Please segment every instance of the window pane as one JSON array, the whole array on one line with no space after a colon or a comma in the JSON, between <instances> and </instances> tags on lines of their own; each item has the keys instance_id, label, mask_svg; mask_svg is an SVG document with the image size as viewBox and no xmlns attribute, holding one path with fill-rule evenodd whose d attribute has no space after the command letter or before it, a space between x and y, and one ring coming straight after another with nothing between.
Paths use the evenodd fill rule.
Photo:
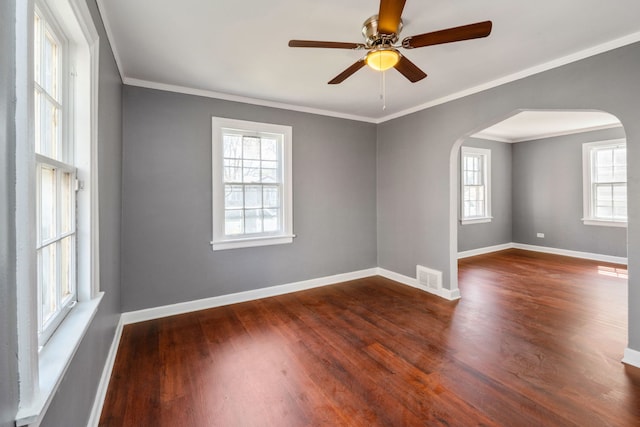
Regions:
<instances>
[{"instance_id":1,"label":"window pane","mask_svg":"<svg viewBox=\"0 0 640 427\"><path fill-rule=\"evenodd\" d=\"M247 185L249 186L245 186L245 208L249 209L250 208L262 208L262 186L251 186Z\"/></svg>"},{"instance_id":2,"label":"window pane","mask_svg":"<svg viewBox=\"0 0 640 427\"><path fill-rule=\"evenodd\" d=\"M613 200L616 202L625 202L625 206L626 204L626 184L621 184L613 186Z\"/></svg>"},{"instance_id":3,"label":"window pane","mask_svg":"<svg viewBox=\"0 0 640 427\"><path fill-rule=\"evenodd\" d=\"M596 217L599 218L609 219L612 218L613 212L612 214L613 211L611 206L596 206Z\"/></svg>"},{"instance_id":4,"label":"window pane","mask_svg":"<svg viewBox=\"0 0 640 427\"><path fill-rule=\"evenodd\" d=\"M42 86L41 77L41 48L41 36L42 38L41 32L42 28L41 26L42 22L39 16L35 14L34 19L34 76L35 80L38 84Z\"/></svg>"},{"instance_id":5,"label":"window pane","mask_svg":"<svg viewBox=\"0 0 640 427\"><path fill-rule=\"evenodd\" d=\"M477 191L477 187L473 186L469 187L468 186L469 191L469 195L468 200L469 200L473 201L478 199Z\"/></svg>"},{"instance_id":6,"label":"window pane","mask_svg":"<svg viewBox=\"0 0 640 427\"><path fill-rule=\"evenodd\" d=\"M596 185L596 205L600 205L605 204L610 205L612 198L612 186L606 184L602 185Z\"/></svg>"},{"instance_id":7,"label":"window pane","mask_svg":"<svg viewBox=\"0 0 640 427\"><path fill-rule=\"evenodd\" d=\"M615 166L622 166L626 167L627 162L626 159L626 148L616 148L614 151L614 159L613 161Z\"/></svg>"},{"instance_id":8,"label":"window pane","mask_svg":"<svg viewBox=\"0 0 640 427\"><path fill-rule=\"evenodd\" d=\"M43 87L47 93L57 100L59 100L58 73L59 55L58 46L51 33L47 30L45 30L45 34L43 52L44 56L42 65L44 72L44 76Z\"/></svg>"},{"instance_id":9,"label":"window pane","mask_svg":"<svg viewBox=\"0 0 640 427\"><path fill-rule=\"evenodd\" d=\"M36 127L40 125L42 127L37 131L41 133L41 141L40 154L48 156L57 160L61 160L59 157L58 151L60 135L60 130L58 125L59 121L59 109L47 99L43 99L44 107L44 115L41 119L41 123L35 123Z\"/></svg>"},{"instance_id":10,"label":"window pane","mask_svg":"<svg viewBox=\"0 0 640 427\"><path fill-rule=\"evenodd\" d=\"M261 158L264 160L274 160L274 161L278 159L278 142L274 139L262 139L261 154Z\"/></svg>"},{"instance_id":11,"label":"window pane","mask_svg":"<svg viewBox=\"0 0 640 427\"><path fill-rule=\"evenodd\" d=\"M243 182L247 183L260 182L261 178L260 161L252 160L243 160Z\"/></svg>"},{"instance_id":12,"label":"window pane","mask_svg":"<svg viewBox=\"0 0 640 427\"><path fill-rule=\"evenodd\" d=\"M243 139L243 159L250 159L259 160L261 151L260 146L260 138L254 137L248 137L244 136Z\"/></svg>"},{"instance_id":13,"label":"window pane","mask_svg":"<svg viewBox=\"0 0 640 427\"><path fill-rule=\"evenodd\" d=\"M263 203L264 207L269 208L275 208L280 207L279 187L275 186L263 186ZM265 217L266 219L266 214Z\"/></svg>"},{"instance_id":14,"label":"window pane","mask_svg":"<svg viewBox=\"0 0 640 427\"><path fill-rule=\"evenodd\" d=\"M238 159L242 158L242 138L240 135L225 134L223 137L223 156L226 158L234 158Z\"/></svg>"},{"instance_id":15,"label":"window pane","mask_svg":"<svg viewBox=\"0 0 640 427\"><path fill-rule=\"evenodd\" d=\"M244 206L244 197L243 186L239 185L225 185L225 209L242 209Z\"/></svg>"},{"instance_id":16,"label":"window pane","mask_svg":"<svg viewBox=\"0 0 640 427\"><path fill-rule=\"evenodd\" d=\"M61 284L60 288L61 296L61 302L73 295L73 257L74 249L73 251L75 235L71 235L63 239L60 243L60 276Z\"/></svg>"},{"instance_id":17,"label":"window pane","mask_svg":"<svg viewBox=\"0 0 640 427\"><path fill-rule=\"evenodd\" d=\"M478 186L477 188L476 186L477 196L477 200L483 201L484 199L485 194L484 193L484 187L482 186Z\"/></svg>"},{"instance_id":18,"label":"window pane","mask_svg":"<svg viewBox=\"0 0 640 427\"><path fill-rule=\"evenodd\" d=\"M224 182L235 183L242 182L242 161L234 159L224 159Z\"/></svg>"},{"instance_id":19,"label":"window pane","mask_svg":"<svg viewBox=\"0 0 640 427\"><path fill-rule=\"evenodd\" d=\"M225 210L225 235L236 235L244 233L244 219L242 210Z\"/></svg>"},{"instance_id":20,"label":"window pane","mask_svg":"<svg viewBox=\"0 0 640 427\"><path fill-rule=\"evenodd\" d=\"M38 278L38 283L40 288L41 302L41 310L42 314L41 325L45 324L57 310L57 301L56 250L56 243L43 247L40 251L40 274Z\"/></svg>"},{"instance_id":21,"label":"window pane","mask_svg":"<svg viewBox=\"0 0 640 427\"><path fill-rule=\"evenodd\" d=\"M280 227L279 226L279 209L264 209L264 216L263 223L265 232L274 232L279 231Z\"/></svg>"},{"instance_id":22,"label":"window pane","mask_svg":"<svg viewBox=\"0 0 640 427\"><path fill-rule=\"evenodd\" d=\"M278 166L277 162L267 161L262 161L262 171L261 178L262 182L269 183L275 183L279 182L278 175Z\"/></svg>"},{"instance_id":23,"label":"window pane","mask_svg":"<svg viewBox=\"0 0 640 427\"><path fill-rule=\"evenodd\" d=\"M74 174L67 172L62 173L60 205L60 219L61 233L66 233L73 230L73 192Z\"/></svg>"},{"instance_id":24,"label":"window pane","mask_svg":"<svg viewBox=\"0 0 640 427\"><path fill-rule=\"evenodd\" d=\"M262 209L246 209L245 212L245 233L260 233L263 231L262 226Z\"/></svg>"},{"instance_id":25,"label":"window pane","mask_svg":"<svg viewBox=\"0 0 640 427\"><path fill-rule=\"evenodd\" d=\"M609 167L613 165L613 150L609 149L601 149L596 151L596 163L597 167Z\"/></svg>"},{"instance_id":26,"label":"window pane","mask_svg":"<svg viewBox=\"0 0 640 427\"><path fill-rule=\"evenodd\" d=\"M42 139L41 125L42 123L41 112L42 106L41 102L42 98L42 94L36 89L34 92L34 126L35 152L42 154L42 149L41 147L42 143L41 139Z\"/></svg>"},{"instance_id":27,"label":"window pane","mask_svg":"<svg viewBox=\"0 0 640 427\"><path fill-rule=\"evenodd\" d=\"M56 176L55 169L45 166L41 166L40 195L40 240L42 241L54 237L56 232L56 208L55 204L56 188Z\"/></svg>"},{"instance_id":28,"label":"window pane","mask_svg":"<svg viewBox=\"0 0 640 427\"><path fill-rule=\"evenodd\" d=\"M609 166L607 167L597 167L596 169L596 173L595 182L612 182L613 180L613 168Z\"/></svg>"}]
</instances>

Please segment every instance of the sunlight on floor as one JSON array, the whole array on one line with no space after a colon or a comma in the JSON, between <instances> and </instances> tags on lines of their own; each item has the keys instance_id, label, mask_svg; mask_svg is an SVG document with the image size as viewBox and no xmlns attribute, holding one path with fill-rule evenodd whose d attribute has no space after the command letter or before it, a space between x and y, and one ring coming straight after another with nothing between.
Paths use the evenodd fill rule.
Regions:
<instances>
[{"instance_id":1,"label":"sunlight on floor","mask_svg":"<svg viewBox=\"0 0 640 427\"><path fill-rule=\"evenodd\" d=\"M602 266L598 266L598 272L599 274L608 276L621 278L626 279L628 279L628 273L626 268L619 268Z\"/></svg>"}]
</instances>

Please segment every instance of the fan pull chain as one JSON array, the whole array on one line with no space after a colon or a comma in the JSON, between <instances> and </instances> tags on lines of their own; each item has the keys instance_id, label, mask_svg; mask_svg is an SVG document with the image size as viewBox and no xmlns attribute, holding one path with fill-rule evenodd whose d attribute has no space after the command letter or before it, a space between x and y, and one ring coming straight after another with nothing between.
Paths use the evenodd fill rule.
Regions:
<instances>
[{"instance_id":1,"label":"fan pull chain","mask_svg":"<svg viewBox=\"0 0 640 427\"><path fill-rule=\"evenodd\" d=\"M383 105L382 109L384 110L382 111L386 110L386 79L385 77L386 71L382 71L381 74L382 74L381 79L381 91L380 98L382 101Z\"/></svg>"}]
</instances>

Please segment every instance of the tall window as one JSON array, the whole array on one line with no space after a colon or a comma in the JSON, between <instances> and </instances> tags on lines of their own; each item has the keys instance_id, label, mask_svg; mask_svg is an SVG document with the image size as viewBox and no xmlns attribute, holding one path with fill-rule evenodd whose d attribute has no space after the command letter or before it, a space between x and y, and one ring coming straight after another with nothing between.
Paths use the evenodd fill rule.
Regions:
<instances>
[{"instance_id":1,"label":"tall window","mask_svg":"<svg viewBox=\"0 0 640 427\"><path fill-rule=\"evenodd\" d=\"M217 118L212 118L213 151L213 238L212 245L214 250L284 243L290 243L292 239L291 178L291 127L269 124Z\"/></svg>"},{"instance_id":2,"label":"tall window","mask_svg":"<svg viewBox=\"0 0 640 427\"><path fill-rule=\"evenodd\" d=\"M66 44L62 35L45 16L41 10L36 9L34 17L34 108L37 215L37 277L38 331L40 346L45 342L76 300L76 277L75 270L76 248L75 197L76 175L73 156L74 152L69 126L67 93L71 83L68 78Z\"/></svg>"},{"instance_id":3,"label":"tall window","mask_svg":"<svg viewBox=\"0 0 640 427\"><path fill-rule=\"evenodd\" d=\"M461 223L466 224L491 222L490 172L490 150L470 147L461 147Z\"/></svg>"},{"instance_id":4,"label":"tall window","mask_svg":"<svg viewBox=\"0 0 640 427\"><path fill-rule=\"evenodd\" d=\"M18 355L20 382L20 405L16 418L16 425L39 425L99 305L102 295L99 291L99 273L97 149L99 38L89 9L85 0L35 0L16 3L16 68L15 77L16 99L16 139L25 143L16 145L16 215L16 256Z\"/></svg>"},{"instance_id":5,"label":"tall window","mask_svg":"<svg viewBox=\"0 0 640 427\"><path fill-rule=\"evenodd\" d=\"M607 141L583 144L584 199L584 223L591 225L602 225L625 226L627 221L627 177L626 140Z\"/></svg>"}]
</instances>

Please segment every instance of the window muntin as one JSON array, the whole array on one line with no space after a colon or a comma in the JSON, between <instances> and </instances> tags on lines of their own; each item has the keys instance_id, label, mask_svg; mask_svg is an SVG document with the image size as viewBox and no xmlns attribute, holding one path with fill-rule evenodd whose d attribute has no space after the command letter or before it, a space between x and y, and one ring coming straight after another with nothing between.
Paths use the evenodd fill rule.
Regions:
<instances>
[{"instance_id":1,"label":"window muntin","mask_svg":"<svg viewBox=\"0 0 640 427\"><path fill-rule=\"evenodd\" d=\"M212 245L215 250L292 242L291 173L291 127L269 124L218 118L213 117L212 121L213 163L213 238Z\"/></svg>"},{"instance_id":2,"label":"window muntin","mask_svg":"<svg viewBox=\"0 0 640 427\"><path fill-rule=\"evenodd\" d=\"M61 32L55 29L53 22L37 7L34 14L34 117L37 224L36 231L38 341L42 346L56 329L77 299L76 286L76 223L75 219L76 203L75 197L76 169L73 163L73 148L66 114L68 99L64 91L72 84L65 77L66 46Z\"/></svg>"},{"instance_id":3,"label":"window muntin","mask_svg":"<svg viewBox=\"0 0 640 427\"><path fill-rule=\"evenodd\" d=\"M585 223L605 225L626 224L627 218L627 177L626 140L615 140L583 144L583 150L585 199L584 218Z\"/></svg>"},{"instance_id":4,"label":"window muntin","mask_svg":"<svg viewBox=\"0 0 640 427\"><path fill-rule=\"evenodd\" d=\"M461 147L461 220L463 223L486 222L491 219L490 210L490 150L468 147Z\"/></svg>"},{"instance_id":5,"label":"window muntin","mask_svg":"<svg viewBox=\"0 0 640 427\"><path fill-rule=\"evenodd\" d=\"M223 151L225 208L225 237L257 235L283 232L280 212L282 208L282 155L283 135L269 134L246 135L235 130L223 129Z\"/></svg>"}]
</instances>

